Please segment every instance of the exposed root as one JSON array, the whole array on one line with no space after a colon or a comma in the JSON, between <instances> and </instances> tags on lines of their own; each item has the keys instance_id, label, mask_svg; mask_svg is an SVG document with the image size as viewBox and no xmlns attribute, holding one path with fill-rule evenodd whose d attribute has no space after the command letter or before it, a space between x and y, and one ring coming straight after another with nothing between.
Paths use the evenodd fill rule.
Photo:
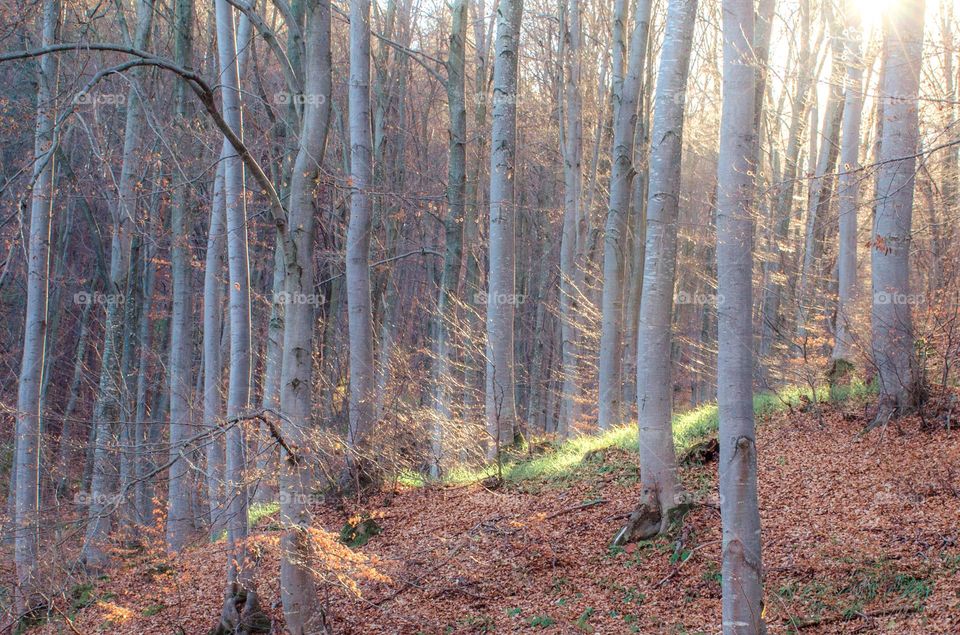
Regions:
<instances>
[{"instance_id":1,"label":"exposed root","mask_svg":"<svg viewBox=\"0 0 960 635\"><path fill-rule=\"evenodd\" d=\"M220 620L217 626L210 631L209 635L251 635L259 633L271 633L272 623L269 617L260 609L258 597L255 591L243 588L234 582L227 590Z\"/></svg>"}]
</instances>

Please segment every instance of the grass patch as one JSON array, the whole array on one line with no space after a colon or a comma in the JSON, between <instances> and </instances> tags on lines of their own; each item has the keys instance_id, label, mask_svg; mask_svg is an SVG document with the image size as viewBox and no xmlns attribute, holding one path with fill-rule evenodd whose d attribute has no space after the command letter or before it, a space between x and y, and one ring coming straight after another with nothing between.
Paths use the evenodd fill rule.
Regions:
<instances>
[{"instance_id":1,"label":"grass patch","mask_svg":"<svg viewBox=\"0 0 960 635\"><path fill-rule=\"evenodd\" d=\"M552 445L551 451L530 458L522 447L503 455L502 476L506 482L537 481L564 481L575 477L577 468L589 454L613 448L634 452L638 452L638 436L636 424L630 423L596 435L585 435ZM806 401L842 401L863 397L875 392L875 387L856 382L836 389L832 394L827 386L818 389L814 396L809 388L787 387L774 393L755 394L753 401L755 416L762 418L799 406ZM685 412L674 414L672 423L674 442L678 454L717 432L718 426L718 409L716 403L709 403ZM490 464L480 468L455 468L444 478L445 483L460 484L475 482L497 475L497 465ZM425 481L410 474L404 479L410 485L420 485Z\"/></svg>"}]
</instances>

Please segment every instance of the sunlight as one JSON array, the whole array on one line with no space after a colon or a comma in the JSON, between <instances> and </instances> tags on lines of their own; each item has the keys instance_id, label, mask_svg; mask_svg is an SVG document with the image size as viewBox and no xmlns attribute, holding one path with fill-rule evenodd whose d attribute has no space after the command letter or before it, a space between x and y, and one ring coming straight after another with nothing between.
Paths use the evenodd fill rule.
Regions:
<instances>
[{"instance_id":1,"label":"sunlight","mask_svg":"<svg viewBox=\"0 0 960 635\"><path fill-rule=\"evenodd\" d=\"M898 0L854 0L857 9L862 20L862 25L864 32L880 27L882 17L893 5Z\"/></svg>"}]
</instances>

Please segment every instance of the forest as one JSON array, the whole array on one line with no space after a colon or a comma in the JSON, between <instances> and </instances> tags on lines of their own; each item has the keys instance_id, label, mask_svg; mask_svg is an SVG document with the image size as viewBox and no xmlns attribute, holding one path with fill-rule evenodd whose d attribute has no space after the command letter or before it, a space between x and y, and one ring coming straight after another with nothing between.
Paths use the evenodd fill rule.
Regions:
<instances>
[{"instance_id":1,"label":"forest","mask_svg":"<svg viewBox=\"0 0 960 635\"><path fill-rule=\"evenodd\" d=\"M646 633L960 633L960 234L960 11L955 0L172 0L0 0L0 494L0 632L22 634Z\"/></svg>"}]
</instances>

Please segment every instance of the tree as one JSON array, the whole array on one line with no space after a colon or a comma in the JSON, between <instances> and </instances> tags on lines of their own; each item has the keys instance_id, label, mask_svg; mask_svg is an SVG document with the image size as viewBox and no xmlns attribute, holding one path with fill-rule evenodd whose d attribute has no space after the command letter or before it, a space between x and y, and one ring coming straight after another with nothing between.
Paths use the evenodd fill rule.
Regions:
<instances>
[{"instance_id":1,"label":"tree","mask_svg":"<svg viewBox=\"0 0 960 635\"><path fill-rule=\"evenodd\" d=\"M171 214L171 264L173 287L170 344L170 430L167 523L167 550L178 553L186 545L193 528L190 505L190 468L185 453L187 441L192 432L190 400L192 388L190 376L192 361L190 234L188 230L188 193L186 184L176 188ZM175 62L187 68L191 63L194 4L192 0L177 0L176 7ZM181 77L176 82L176 106L178 119L185 123L188 118L186 86Z\"/></svg>"},{"instance_id":2,"label":"tree","mask_svg":"<svg viewBox=\"0 0 960 635\"><path fill-rule=\"evenodd\" d=\"M488 455L492 457L512 441L516 419L514 360L514 317L516 300L515 277L515 230L516 212L514 199L516 142L517 80L520 29L523 7L523 0L501 0L497 13L497 28L493 77L493 118L491 136L489 246L488 288L486 302L487 359L485 400L487 431L492 441L488 448Z\"/></svg>"},{"instance_id":3,"label":"tree","mask_svg":"<svg viewBox=\"0 0 960 635\"><path fill-rule=\"evenodd\" d=\"M41 59L38 67L33 181L31 198L27 268L27 289L22 360L18 386L14 469L16 473L15 532L14 541L16 573L18 587L15 597L18 617L28 617L40 604L38 597L39 495L40 438L42 413L40 407L46 346L47 302L49 287L50 229L54 197L54 177L56 146L55 116L59 69L58 56L50 55ZM55 43L59 36L61 6L58 0L48 0L43 3L41 40L44 46Z\"/></svg>"},{"instance_id":4,"label":"tree","mask_svg":"<svg viewBox=\"0 0 960 635\"><path fill-rule=\"evenodd\" d=\"M433 331L435 352L433 373L435 420L432 441L433 459L430 470L433 477L440 477L443 443L442 422L448 421L453 414L449 386L453 354L449 324L453 307L453 298L459 282L463 249L465 211L467 120L465 97L465 53L468 10L468 0L457 0L451 7L452 20L448 51L446 84L449 124L448 165L446 196L448 211L444 221L445 249Z\"/></svg>"},{"instance_id":5,"label":"tree","mask_svg":"<svg viewBox=\"0 0 960 635\"><path fill-rule=\"evenodd\" d=\"M351 478L359 479L362 449L374 423L376 406L369 258L372 223L371 213L372 159L370 109L370 0L350 0L350 80L348 97L349 108L350 168L350 216L347 234L346 272L348 317L350 386L348 447L352 455L348 459L355 468Z\"/></svg>"},{"instance_id":6,"label":"tree","mask_svg":"<svg viewBox=\"0 0 960 635\"><path fill-rule=\"evenodd\" d=\"M654 507L661 515L661 532L667 528L672 510L679 504L679 486L672 430L672 333L674 294L677 260L677 230L679 207L685 94L698 0L672 0L669 5L656 92L649 166L649 185L644 275L639 327L637 371L639 444L643 491L648 500L642 500L640 504Z\"/></svg>"},{"instance_id":7,"label":"tree","mask_svg":"<svg viewBox=\"0 0 960 635\"><path fill-rule=\"evenodd\" d=\"M831 377L836 378L852 366L853 347L852 328L852 304L857 292L857 219L860 176L859 172L860 129L863 95L862 82L863 68L860 49L860 22L857 9L847 11L847 26L845 30L844 52L846 68L846 81L842 119L841 154L841 168L838 180L839 249L837 265L839 282L835 342L831 358L833 367Z\"/></svg>"},{"instance_id":8,"label":"tree","mask_svg":"<svg viewBox=\"0 0 960 635\"><path fill-rule=\"evenodd\" d=\"M884 16L883 73L880 92L883 114L877 177L877 203L871 240L872 274L872 351L880 382L879 411L874 426L910 411L918 405L911 306L914 302L910 292L909 265L916 159L919 142L918 99L924 27L924 0L915 0L891 6Z\"/></svg>"},{"instance_id":9,"label":"tree","mask_svg":"<svg viewBox=\"0 0 960 635\"><path fill-rule=\"evenodd\" d=\"M720 460L720 499L722 522L722 589L723 633L764 633L760 523L757 492L756 452L752 387L754 357L752 321L753 291L752 286L754 229L753 210L756 129L755 124L754 7L751 0L723 0L723 73L717 193L718 337L718 393Z\"/></svg>"},{"instance_id":10,"label":"tree","mask_svg":"<svg viewBox=\"0 0 960 635\"><path fill-rule=\"evenodd\" d=\"M324 617L318 600L312 565L309 501L312 456L308 452L307 434L311 427L313 404L314 265L313 250L315 223L313 195L325 152L331 97L330 0L310 0L307 4L304 71L304 106L299 148L294 162L291 178L288 216L283 231L283 290L286 296L280 386L280 407L283 418L281 429L285 444L300 454L285 456L280 468L281 502L281 521L285 529L281 542L281 597L288 631L294 635L306 635L323 631Z\"/></svg>"},{"instance_id":11,"label":"tree","mask_svg":"<svg viewBox=\"0 0 960 635\"><path fill-rule=\"evenodd\" d=\"M141 94L142 67L131 70L132 80L127 99L122 160L117 203L113 213L114 232L112 238L103 349L98 391L93 416L96 442L93 465L86 532L81 556L88 570L97 571L107 563L108 556L103 546L109 534L113 504L112 490L116 472L115 439L116 422L122 420L125 409L123 389L125 382L122 365L124 332L130 326L125 323L124 307L130 272L133 227L137 219L137 201L136 182L144 118ZM140 0L137 4L137 17L133 45L143 51L149 43L154 8L152 0Z\"/></svg>"},{"instance_id":12,"label":"tree","mask_svg":"<svg viewBox=\"0 0 960 635\"><path fill-rule=\"evenodd\" d=\"M245 442L241 420L249 415L251 380L251 354L250 291L246 210L244 192L244 167L238 150L232 143L229 151L223 155L227 259L229 275L228 309L230 334L230 361L226 413L227 421L225 470L227 549L228 556L225 597L220 628L229 632L253 622L260 610L247 555L246 541L248 532L247 487L245 480ZM233 135L242 140L243 128L241 112L238 54L233 7L225 0L216 0L217 47L220 75L222 116Z\"/></svg>"},{"instance_id":13,"label":"tree","mask_svg":"<svg viewBox=\"0 0 960 635\"><path fill-rule=\"evenodd\" d=\"M631 39L626 74L618 88L615 69L614 92L614 132L611 161L610 196L604 236L603 267L603 287L601 303L601 331L599 373L599 428L606 429L620 424L622 416L622 390L623 290L626 241L624 237L632 184L635 171L633 163L634 141L639 93L646 60L651 4L648 0L639 0L637 4L634 29Z\"/></svg>"},{"instance_id":14,"label":"tree","mask_svg":"<svg viewBox=\"0 0 960 635\"><path fill-rule=\"evenodd\" d=\"M580 90L581 62L580 42L581 38L580 0L569 0L566 9L566 73L564 85L565 102L562 147L564 167L564 212L560 251L560 305L562 372L563 376L561 412L559 431L565 437L578 422L580 410L576 403L579 398L578 363L579 348L578 317L576 313L578 289L574 288L577 246L582 237L578 236L578 225L581 215L582 161L582 98Z\"/></svg>"}]
</instances>

